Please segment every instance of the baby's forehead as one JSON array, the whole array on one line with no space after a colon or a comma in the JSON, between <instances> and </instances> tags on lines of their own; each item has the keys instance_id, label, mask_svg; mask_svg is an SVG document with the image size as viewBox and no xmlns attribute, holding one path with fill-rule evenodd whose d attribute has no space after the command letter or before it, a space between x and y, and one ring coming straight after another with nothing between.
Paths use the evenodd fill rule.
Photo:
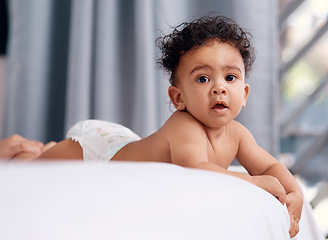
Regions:
<instances>
[{"instance_id":1,"label":"baby's forehead","mask_svg":"<svg viewBox=\"0 0 328 240\"><path fill-rule=\"evenodd\" d=\"M214 47L218 45L229 45L229 46L234 48L238 51L239 51L238 49L232 42L228 41L224 41L220 39L216 38L211 38L206 40L201 44L194 45L189 51L187 51L187 52L195 50L200 49L204 47Z\"/></svg>"},{"instance_id":2,"label":"baby's forehead","mask_svg":"<svg viewBox=\"0 0 328 240\"><path fill-rule=\"evenodd\" d=\"M222 61L235 61L242 65L244 65L243 59L239 50L234 44L217 40L210 40L205 42L201 45L197 45L192 48L184 53L180 56L180 60L178 66L187 61L187 62L191 63L201 61L206 62L211 61L214 59L222 59Z\"/></svg>"},{"instance_id":3,"label":"baby's forehead","mask_svg":"<svg viewBox=\"0 0 328 240\"><path fill-rule=\"evenodd\" d=\"M215 40L217 41L209 41L199 46L196 46L188 51L181 55L179 63L175 72L175 79L179 81L180 78L187 75L190 76L194 73L198 73L200 71L210 71L213 73L218 73L223 71L235 69L239 71L245 77L245 68L243 59L238 49L232 44L225 42Z\"/></svg>"}]
</instances>

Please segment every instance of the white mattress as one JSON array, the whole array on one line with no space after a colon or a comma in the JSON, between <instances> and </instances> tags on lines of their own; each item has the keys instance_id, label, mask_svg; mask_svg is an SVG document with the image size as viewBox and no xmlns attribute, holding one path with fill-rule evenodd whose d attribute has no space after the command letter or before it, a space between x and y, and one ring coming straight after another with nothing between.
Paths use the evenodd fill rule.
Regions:
<instances>
[{"instance_id":1,"label":"white mattress","mask_svg":"<svg viewBox=\"0 0 328 240\"><path fill-rule=\"evenodd\" d=\"M286 207L271 195L259 188L245 181L231 176L199 170L187 169L172 164L119 162L114 162L104 165L88 165L81 163L65 162L49 163L11 163L0 166L0 239L48 240L57 239L95 239L100 240L104 239L181 240L187 239L194 240L206 239L281 240L288 239L289 219ZM301 221L301 230L296 240L319 240L324 239L319 231L309 207L305 205L304 214Z\"/></svg>"}]
</instances>

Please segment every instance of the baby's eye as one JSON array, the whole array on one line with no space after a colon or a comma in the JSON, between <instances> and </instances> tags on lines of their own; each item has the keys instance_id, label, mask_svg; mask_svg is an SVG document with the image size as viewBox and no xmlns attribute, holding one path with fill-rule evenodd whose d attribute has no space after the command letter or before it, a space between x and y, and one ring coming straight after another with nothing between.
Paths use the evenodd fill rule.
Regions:
<instances>
[{"instance_id":1,"label":"baby's eye","mask_svg":"<svg viewBox=\"0 0 328 240\"><path fill-rule=\"evenodd\" d=\"M236 77L233 75L229 75L226 77L226 81L231 81L235 80Z\"/></svg>"},{"instance_id":2,"label":"baby's eye","mask_svg":"<svg viewBox=\"0 0 328 240\"><path fill-rule=\"evenodd\" d=\"M205 83L210 81L210 79L209 78L205 76L202 76L200 77L196 80L200 83Z\"/></svg>"}]
</instances>

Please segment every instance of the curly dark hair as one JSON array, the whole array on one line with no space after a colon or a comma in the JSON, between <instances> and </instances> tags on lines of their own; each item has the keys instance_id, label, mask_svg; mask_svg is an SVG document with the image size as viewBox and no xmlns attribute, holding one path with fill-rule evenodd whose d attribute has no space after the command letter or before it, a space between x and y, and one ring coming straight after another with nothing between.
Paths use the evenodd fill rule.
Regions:
<instances>
[{"instance_id":1,"label":"curly dark hair","mask_svg":"<svg viewBox=\"0 0 328 240\"><path fill-rule=\"evenodd\" d=\"M255 60L255 52L252 46L251 41L252 36L233 21L233 20L223 16L219 16L213 17L205 16L190 22L186 22L175 27L171 34L158 38L156 42L162 53L162 55L158 60L158 62L165 70L171 74L170 79L171 85L176 85L176 81L174 76L181 56L191 49L196 46L202 46L206 40L214 39L231 44L237 48L242 56L245 67L245 73L247 77Z\"/></svg>"}]
</instances>

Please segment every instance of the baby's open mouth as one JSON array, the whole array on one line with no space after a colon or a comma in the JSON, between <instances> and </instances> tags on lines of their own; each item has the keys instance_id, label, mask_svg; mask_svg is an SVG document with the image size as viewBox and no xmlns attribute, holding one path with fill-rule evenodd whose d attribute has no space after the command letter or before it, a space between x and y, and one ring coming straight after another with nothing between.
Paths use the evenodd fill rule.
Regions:
<instances>
[{"instance_id":1,"label":"baby's open mouth","mask_svg":"<svg viewBox=\"0 0 328 240\"><path fill-rule=\"evenodd\" d=\"M217 104L212 108L214 109L218 109L219 110L227 108L228 107L223 104Z\"/></svg>"}]
</instances>

